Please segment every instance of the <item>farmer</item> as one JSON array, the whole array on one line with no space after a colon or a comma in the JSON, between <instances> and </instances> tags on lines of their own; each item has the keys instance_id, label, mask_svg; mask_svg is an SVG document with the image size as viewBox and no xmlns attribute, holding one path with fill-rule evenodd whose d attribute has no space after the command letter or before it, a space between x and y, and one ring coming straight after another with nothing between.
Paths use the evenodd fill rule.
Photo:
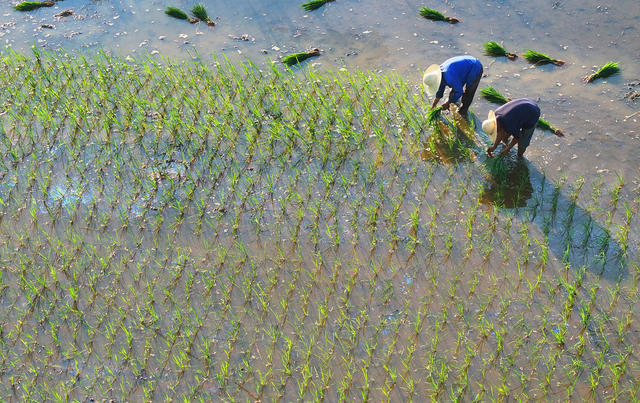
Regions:
<instances>
[{"instance_id":1,"label":"farmer","mask_svg":"<svg viewBox=\"0 0 640 403\"><path fill-rule=\"evenodd\" d=\"M432 106L433 109L444 95L445 87L450 87L451 89L448 100L442 106L446 111L451 103L455 103L462 97L462 104L459 110L460 115L465 116L472 101L483 72L483 66L479 60L471 56L458 56L446 60L443 64L439 65L434 64L428 67L423 76L423 85L429 97L435 96Z\"/></svg>"},{"instance_id":2,"label":"farmer","mask_svg":"<svg viewBox=\"0 0 640 403\"><path fill-rule=\"evenodd\" d=\"M511 100L494 111L490 111L487 120L483 121L482 126L483 131L487 133L493 142L493 145L487 149L487 154L492 158L494 151L501 141L507 146L499 153L505 156L514 145L518 144L518 156L522 156L529 145L540 115L540 110L538 106L534 101L524 98ZM558 136L562 138L563 134L559 129L554 132ZM507 143L510 136L512 136L511 142Z\"/></svg>"}]
</instances>

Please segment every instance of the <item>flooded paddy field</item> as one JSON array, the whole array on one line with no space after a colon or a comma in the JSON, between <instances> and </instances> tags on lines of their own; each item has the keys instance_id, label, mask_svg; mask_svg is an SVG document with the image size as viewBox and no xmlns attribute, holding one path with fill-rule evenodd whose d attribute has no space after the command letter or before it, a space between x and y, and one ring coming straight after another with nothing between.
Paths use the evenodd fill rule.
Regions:
<instances>
[{"instance_id":1,"label":"flooded paddy field","mask_svg":"<svg viewBox=\"0 0 640 403\"><path fill-rule=\"evenodd\" d=\"M507 160L507 180L497 182L486 166L482 136L461 119L454 125L429 126L422 112L426 106L421 90L394 75L307 72L299 76L247 65L159 64L106 57L78 59L8 54L3 57L0 221L2 397L19 400L113 398L122 401L171 398L192 400L429 399L549 398L636 399L639 385L638 250L640 189L622 174L612 183L599 176L575 180L555 179L525 160Z\"/></svg>"},{"instance_id":2,"label":"flooded paddy field","mask_svg":"<svg viewBox=\"0 0 640 403\"><path fill-rule=\"evenodd\" d=\"M257 2L204 2L216 27L170 19L162 12L169 4L189 11L191 2L65 0L33 12L19 13L4 5L1 38L7 46L0 61L0 392L3 400L305 400L604 400L637 401L640 393L640 289L640 185L637 101L632 95L639 79L638 2L510 1L436 3L336 1L310 13L291 0L268 6ZM493 170L485 154L488 140L478 127L492 105L477 96L469 123L450 111L435 125L427 120L428 102L419 84L424 67L460 53L476 54L486 67L481 86L491 85L508 96L538 99L545 119L568 134L562 140L538 129L524 159L508 156L504 171ZM532 66L521 57L514 61L482 55L482 44L493 39L513 51L535 49L568 62L563 66ZM278 62L283 55L315 47L323 53L288 72ZM581 79L609 60L620 61L621 74L586 85ZM463 20L454 25L423 20L416 10L431 6ZM71 8L71 16L54 16Z\"/></svg>"}]
</instances>

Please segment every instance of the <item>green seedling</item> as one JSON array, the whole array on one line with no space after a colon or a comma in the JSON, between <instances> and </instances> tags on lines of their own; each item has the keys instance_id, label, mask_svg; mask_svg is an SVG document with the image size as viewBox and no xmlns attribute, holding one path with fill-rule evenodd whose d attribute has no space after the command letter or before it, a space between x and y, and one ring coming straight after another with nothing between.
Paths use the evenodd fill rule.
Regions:
<instances>
[{"instance_id":1,"label":"green seedling","mask_svg":"<svg viewBox=\"0 0 640 403\"><path fill-rule=\"evenodd\" d=\"M487 55L497 57L506 57L512 60L516 59L517 55L513 53L507 52L505 48L500 44L494 41L484 43L485 52Z\"/></svg>"},{"instance_id":2,"label":"green seedling","mask_svg":"<svg viewBox=\"0 0 640 403\"><path fill-rule=\"evenodd\" d=\"M621 70L620 69L617 62L608 62L603 66L599 68L596 72L584 78L584 81L588 83L595 81L596 79L608 77L617 73Z\"/></svg>"},{"instance_id":3,"label":"green seedling","mask_svg":"<svg viewBox=\"0 0 640 403\"><path fill-rule=\"evenodd\" d=\"M523 55L525 59L526 59L531 63L536 65L549 64L553 64L559 66L563 65L565 62L561 60L554 59L542 53L528 49L527 49Z\"/></svg>"},{"instance_id":4,"label":"green seedling","mask_svg":"<svg viewBox=\"0 0 640 403\"><path fill-rule=\"evenodd\" d=\"M41 1L43 2L35 1L26 1L18 4L13 7L15 11L30 11L43 7L51 7L55 4L54 3L53 1Z\"/></svg>"},{"instance_id":5,"label":"green seedling","mask_svg":"<svg viewBox=\"0 0 640 403\"><path fill-rule=\"evenodd\" d=\"M460 22L458 19L452 17L446 16L440 12L436 10L428 8L422 8L418 11L422 17L435 21L440 21L447 22L453 24Z\"/></svg>"},{"instance_id":6,"label":"green seedling","mask_svg":"<svg viewBox=\"0 0 640 403\"><path fill-rule=\"evenodd\" d=\"M490 102L502 105L510 101L509 99L500 94L497 90L490 86L487 86L481 90L480 96L486 99Z\"/></svg>"},{"instance_id":7,"label":"green seedling","mask_svg":"<svg viewBox=\"0 0 640 403\"><path fill-rule=\"evenodd\" d=\"M553 132L556 136L560 137L564 137L563 131L559 129L552 126L549 122L542 118L539 118L538 122L537 123L537 127L543 130L547 130Z\"/></svg>"},{"instance_id":8,"label":"green seedling","mask_svg":"<svg viewBox=\"0 0 640 403\"><path fill-rule=\"evenodd\" d=\"M206 10L203 4L197 4L193 6L192 10L191 10L194 17L201 21L205 22L210 26L215 26L216 24L215 22L210 19Z\"/></svg>"},{"instance_id":9,"label":"green seedling","mask_svg":"<svg viewBox=\"0 0 640 403\"><path fill-rule=\"evenodd\" d=\"M291 54L283 57L282 62L288 66L292 66L301 62L311 57L319 56L321 53L319 49L315 48L309 51Z\"/></svg>"},{"instance_id":10,"label":"green seedling","mask_svg":"<svg viewBox=\"0 0 640 403\"><path fill-rule=\"evenodd\" d=\"M301 7L302 7L307 11L312 11L317 9L329 2L336 1L334 0L311 0L307 2L302 4Z\"/></svg>"},{"instance_id":11,"label":"green seedling","mask_svg":"<svg viewBox=\"0 0 640 403\"><path fill-rule=\"evenodd\" d=\"M182 10L175 7L167 7L166 11L165 9L165 14L177 19L186 20L189 18L187 14L183 11Z\"/></svg>"}]
</instances>

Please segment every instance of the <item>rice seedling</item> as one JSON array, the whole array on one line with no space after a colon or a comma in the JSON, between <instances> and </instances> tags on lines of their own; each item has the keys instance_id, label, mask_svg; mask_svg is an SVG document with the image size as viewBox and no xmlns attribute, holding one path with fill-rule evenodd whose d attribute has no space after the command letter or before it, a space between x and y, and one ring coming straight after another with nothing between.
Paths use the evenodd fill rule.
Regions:
<instances>
[{"instance_id":1,"label":"rice seedling","mask_svg":"<svg viewBox=\"0 0 640 403\"><path fill-rule=\"evenodd\" d=\"M528 61L533 64L537 65L548 64L553 64L559 66L563 65L565 62L561 60L554 59L542 53L528 49L524 51L523 57Z\"/></svg>"},{"instance_id":2,"label":"rice seedling","mask_svg":"<svg viewBox=\"0 0 640 403\"><path fill-rule=\"evenodd\" d=\"M165 10L165 14L177 19L186 20L189 18L187 14L185 12L178 8L169 6Z\"/></svg>"},{"instance_id":3,"label":"rice seedling","mask_svg":"<svg viewBox=\"0 0 640 403\"><path fill-rule=\"evenodd\" d=\"M17 11L30 11L43 7L51 7L55 4L54 3L53 1L26 1L19 3L12 8Z\"/></svg>"},{"instance_id":4,"label":"rice seedling","mask_svg":"<svg viewBox=\"0 0 640 403\"><path fill-rule=\"evenodd\" d=\"M550 131L559 137L564 137L564 133L559 129L552 126L549 122L542 118L539 118L538 122L537 123L537 127L541 129Z\"/></svg>"},{"instance_id":5,"label":"rice seedling","mask_svg":"<svg viewBox=\"0 0 640 403\"><path fill-rule=\"evenodd\" d=\"M435 21L442 21L447 22L453 24L460 22L458 19L452 17L446 16L440 12L436 10L428 8L422 8L418 11L422 17Z\"/></svg>"},{"instance_id":6,"label":"rice seedling","mask_svg":"<svg viewBox=\"0 0 640 403\"><path fill-rule=\"evenodd\" d=\"M301 5L306 11L312 11L317 9L329 2L336 1L334 0L311 0L307 2L306 2Z\"/></svg>"},{"instance_id":7,"label":"rice seedling","mask_svg":"<svg viewBox=\"0 0 640 403\"><path fill-rule=\"evenodd\" d=\"M597 70L596 72L585 77L584 81L588 83L592 82L600 78L605 78L615 74L619 72L620 70L618 62L608 62Z\"/></svg>"},{"instance_id":8,"label":"rice seedling","mask_svg":"<svg viewBox=\"0 0 640 403\"><path fill-rule=\"evenodd\" d=\"M509 99L500 94L497 90L490 86L482 88L480 95L484 98L493 103L500 104L504 104L510 101Z\"/></svg>"},{"instance_id":9,"label":"rice seedling","mask_svg":"<svg viewBox=\"0 0 640 403\"><path fill-rule=\"evenodd\" d=\"M191 11L195 18L199 20L207 23L207 25L211 26L215 26L216 24L215 22L211 20L203 4L199 3L199 4L194 5Z\"/></svg>"},{"instance_id":10,"label":"rice seedling","mask_svg":"<svg viewBox=\"0 0 640 403\"><path fill-rule=\"evenodd\" d=\"M282 58L282 62L288 66L292 66L301 62L311 57L319 56L321 54L319 49L315 48L311 50L304 52L295 53L287 55Z\"/></svg>"},{"instance_id":11,"label":"rice seedling","mask_svg":"<svg viewBox=\"0 0 640 403\"><path fill-rule=\"evenodd\" d=\"M517 55L513 53L507 52L505 48L500 44L494 41L489 41L484 44L485 54L496 57L506 57L512 60L516 59Z\"/></svg>"}]
</instances>

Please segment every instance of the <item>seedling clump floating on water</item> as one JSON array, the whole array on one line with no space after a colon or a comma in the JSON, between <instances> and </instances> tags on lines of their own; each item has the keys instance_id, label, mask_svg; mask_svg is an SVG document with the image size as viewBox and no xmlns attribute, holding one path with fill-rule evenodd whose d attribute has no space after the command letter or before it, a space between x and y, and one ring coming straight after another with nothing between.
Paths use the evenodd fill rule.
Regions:
<instances>
[{"instance_id":1,"label":"seedling clump floating on water","mask_svg":"<svg viewBox=\"0 0 640 403\"><path fill-rule=\"evenodd\" d=\"M446 16L440 12L436 10L428 8L422 8L418 11L422 17L435 21L441 21L448 22L452 24L458 23L460 21L457 19L452 17Z\"/></svg>"},{"instance_id":2,"label":"seedling clump floating on water","mask_svg":"<svg viewBox=\"0 0 640 403\"><path fill-rule=\"evenodd\" d=\"M513 53L507 52L505 48L501 45L494 41L484 43L485 53L488 55L497 57L504 56L512 60L517 58L517 55Z\"/></svg>"},{"instance_id":3,"label":"seedling clump floating on water","mask_svg":"<svg viewBox=\"0 0 640 403\"><path fill-rule=\"evenodd\" d=\"M325 4L329 2L336 1L334 0L311 0L301 5L306 11L312 11L317 9L321 7Z\"/></svg>"},{"instance_id":4,"label":"seedling clump floating on water","mask_svg":"<svg viewBox=\"0 0 640 403\"><path fill-rule=\"evenodd\" d=\"M565 62L561 60L554 59L546 55L539 52L527 49L523 55L528 61L534 64L553 64L559 66L563 65Z\"/></svg>"},{"instance_id":5,"label":"seedling clump floating on water","mask_svg":"<svg viewBox=\"0 0 640 403\"><path fill-rule=\"evenodd\" d=\"M562 131L552 126L549 122L542 118L539 118L537 125L537 127L546 130L553 132L556 136L561 137L565 136L564 135Z\"/></svg>"},{"instance_id":6,"label":"seedling clump floating on water","mask_svg":"<svg viewBox=\"0 0 640 403\"><path fill-rule=\"evenodd\" d=\"M599 78L605 78L617 73L621 70L620 69L617 62L608 62L603 66L599 68L596 72L584 78L584 81L588 83L594 81Z\"/></svg>"},{"instance_id":7,"label":"seedling clump floating on water","mask_svg":"<svg viewBox=\"0 0 640 403\"><path fill-rule=\"evenodd\" d=\"M165 9L165 14L177 19L186 20L189 18L187 14L183 11L175 7L167 7L166 11Z\"/></svg>"},{"instance_id":8,"label":"seedling clump floating on water","mask_svg":"<svg viewBox=\"0 0 640 403\"><path fill-rule=\"evenodd\" d=\"M29 11L37 9L43 7L50 7L54 5L54 1L44 1L40 2L36 1L26 1L18 4L13 7L15 11Z\"/></svg>"},{"instance_id":9,"label":"seedling clump floating on water","mask_svg":"<svg viewBox=\"0 0 640 403\"><path fill-rule=\"evenodd\" d=\"M199 4L195 4L192 9L192 13L198 20L206 22L208 26L215 26L216 24L215 22L210 19L204 6L205 5Z\"/></svg>"},{"instance_id":10,"label":"seedling clump floating on water","mask_svg":"<svg viewBox=\"0 0 640 403\"><path fill-rule=\"evenodd\" d=\"M490 102L498 104L504 104L510 101L509 100L509 99L505 97L497 91L497 90L490 86L487 86L481 90L481 96L486 99Z\"/></svg>"},{"instance_id":11,"label":"seedling clump floating on water","mask_svg":"<svg viewBox=\"0 0 640 403\"><path fill-rule=\"evenodd\" d=\"M319 49L315 48L309 51L291 54L283 57L282 62L283 63L289 66L292 66L305 60L311 57L318 56L321 54Z\"/></svg>"}]
</instances>

